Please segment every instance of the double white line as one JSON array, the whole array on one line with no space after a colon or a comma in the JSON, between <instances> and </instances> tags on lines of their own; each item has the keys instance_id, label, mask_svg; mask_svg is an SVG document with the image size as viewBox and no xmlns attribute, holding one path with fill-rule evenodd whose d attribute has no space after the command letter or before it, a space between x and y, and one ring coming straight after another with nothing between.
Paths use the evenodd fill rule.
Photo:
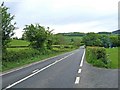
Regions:
<instances>
[{"instance_id":1,"label":"double white line","mask_svg":"<svg viewBox=\"0 0 120 90\"><path fill-rule=\"evenodd\" d=\"M85 49L81 60L80 67L79 71L78 69L78 74L80 74L82 70L81 68L83 65L83 63L85 55ZM80 80L80 77L76 77L75 82L75 84L79 84Z\"/></svg>"}]
</instances>

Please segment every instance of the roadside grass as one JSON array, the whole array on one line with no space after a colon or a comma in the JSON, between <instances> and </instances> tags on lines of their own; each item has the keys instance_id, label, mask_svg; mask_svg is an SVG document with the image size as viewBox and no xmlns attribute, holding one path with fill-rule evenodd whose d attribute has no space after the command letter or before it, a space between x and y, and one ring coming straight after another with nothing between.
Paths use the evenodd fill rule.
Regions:
<instances>
[{"instance_id":1,"label":"roadside grass","mask_svg":"<svg viewBox=\"0 0 120 90\"><path fill-rule=\"evenodd\" d=\"M114 68L112 69L117 68L118 68L118 49L120 49L120 47L115 47L117 48L108 48L106 49L108 56L109 54L109 58L111 61L111 68ZM120 67L119 66L119 68L120 68Z\"/></svg>"},{"instance_id":2,"label":"roadside grass","mask_svg":"<svg viewBox=\"0 0 120 90\"><path fill-rule=\"evenodd\" d=\"M2 71L0 68L0 72L3 72L11 69L20 67L34 62L40 61L44 59L52 57L58 55L62 54L66 52L68 52L76 49L74 48L70 49L69 47L69 49L65 48L61 49L57 48L53 48L53 50L45 54L37 55L36 56L23 59L17 61L5 62L1 62L4 63L5 66L2 65ZM17 53L22 52L20 50L14 49Z\"/></svg>"}]
</instances>

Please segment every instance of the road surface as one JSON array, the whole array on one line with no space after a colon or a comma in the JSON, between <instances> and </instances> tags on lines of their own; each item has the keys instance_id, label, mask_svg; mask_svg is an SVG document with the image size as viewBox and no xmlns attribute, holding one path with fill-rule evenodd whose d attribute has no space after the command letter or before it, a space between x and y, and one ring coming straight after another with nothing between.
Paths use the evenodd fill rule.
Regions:
<instances>
[{"instance_id":1,"label":"road surface","mask_svg":"<svg viewBox=\"0 0 120 90\"><path fill-rule=\"evenodd\" d=\"M2 89L13 88L117 88L114 90L117 90L118 86L118 69L108 69L98 68L94 67L86 62L85 59L85 51L84 47L80 47L80 48L71 52L66 53L46 60L38 63L32 64L24 68L13 71L2 75Z\"/></svg>"},{"instance_id":2,"label":"road surface","mask_svg":"<svg viewBox=\"0 0 120 90\"><path fill-rule=\"evenodd\" d=\"M82 60L85 53L85 49L82 47L74 51L63 54L53 58L51 58L43 62L38 63L30 66L13 72L3 75L2 76L2 87L3 89L12 88L73 88L75 84L79 83L80 78L77 77L78 71L80 67L80 64L82 67L83 60Z\"/></svg>"}]
</instances>

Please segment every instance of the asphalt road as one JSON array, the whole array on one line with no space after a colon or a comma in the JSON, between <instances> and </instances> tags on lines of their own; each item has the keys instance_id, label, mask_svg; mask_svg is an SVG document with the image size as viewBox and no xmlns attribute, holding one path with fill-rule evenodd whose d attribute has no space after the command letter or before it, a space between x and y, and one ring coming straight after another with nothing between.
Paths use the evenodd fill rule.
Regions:
<instances>
[{"instance_id":1,"label":"asphalt road","mask_svg":"<svg viewBox=\"0 0 120 90\"><path fill-rule=\"evenodd\" d=\"M2 76L2 87L3 89L10 88L71 88L75 87L75 84L78 84L80 79L81 78L77 78L78 71L80 67L81 64L81 67L84 59L84 57L83 59L85 49L82 47L74 51L57 56L58 57L51 58L45 61L34 64L30 66L13 72L3 75Z\"/></svg>"}]
</instances>

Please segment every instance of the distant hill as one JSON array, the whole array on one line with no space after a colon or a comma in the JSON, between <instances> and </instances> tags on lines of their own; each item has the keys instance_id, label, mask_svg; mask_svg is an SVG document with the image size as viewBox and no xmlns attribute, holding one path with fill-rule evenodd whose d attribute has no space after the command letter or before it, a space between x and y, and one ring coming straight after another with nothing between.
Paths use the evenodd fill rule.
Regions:
<instances>
[{"instance_id":1,"label":"distant hill","mask_svg":"<svg viewBox=\"0 0 120 90\"><path fill-rule=\"evenodd\" d=\"M84 36L85 34L86 33L78 32L71 32L67 33L58 33L57 35L70 36Z\"/></svg>"},{"instance_id":2,"label":"distant hill","mask_svg":"<svg viewBox=\"0 0 120 90\"><path fill-rule=\"evenodd\" d=\"M111 32L98 32L98 34L111 34Z\"/></svg>"},{"instance_id":3,"label":"distant hill","mask_svg":"<svg viewBox=\"0 0 120 90\"><path fill-rule=\"evenodd\" d=\"M114 30L116 31L108 32L98 32L98 34L120 34L120 30Z\"/></svg>"},{"instance_id":4,"label":"distant hill","mask_svg":"<svg viewBox=\"0 0 120 90\"><path fill-rule=\"evenodd\" d=\"M115 30L117 31L113 31L112 34L120 34L120 30Z\"/></svg>"},{"instance_id":5,"label":"distant hill","mask_svg":"<svg viewBox=\"0 0 120 90\"><path fill-rule=\"evenodd\" d=\"M81 36L81 37L85 35L86 35L86 33L80 32L70 32L66 33L57 33L56 35L71 36ZM108 35L115 34L120 34L120 30L114 30L116 31L108 32L98 32L98 34L104 34Z\"/></svg>"}]
</instances>

